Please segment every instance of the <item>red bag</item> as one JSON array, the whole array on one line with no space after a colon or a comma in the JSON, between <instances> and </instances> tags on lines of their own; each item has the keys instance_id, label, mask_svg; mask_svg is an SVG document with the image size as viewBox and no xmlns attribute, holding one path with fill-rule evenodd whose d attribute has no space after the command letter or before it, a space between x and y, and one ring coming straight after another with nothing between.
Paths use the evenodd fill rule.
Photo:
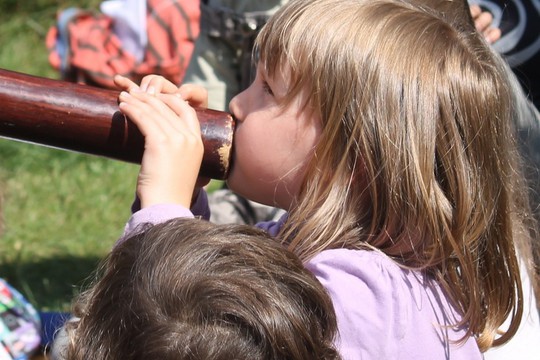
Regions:
<instances>
[{"instance_id":1,"label":"red bag","mask_svg":"<svg viewBox=\"0 0 540 360\"><path fill-rule=\"evenodd\" d=\"M137 82L147 74L160 74L176 84L180 84L192 54L195 41L199 33L199 20L200 16L199 1L187 0L147 0L146 30L148 41L145 47L143 61L137 61L135 56L127 51L113 29L115 19L99 12L70 8L59 12L56 25L50 28L46 40L49 53L49 61L53 67L59 70L64 80L90 84L108 88L115 88L112 79L115 74L120 74L128 77Z\"/></svg>"}]
</instances>

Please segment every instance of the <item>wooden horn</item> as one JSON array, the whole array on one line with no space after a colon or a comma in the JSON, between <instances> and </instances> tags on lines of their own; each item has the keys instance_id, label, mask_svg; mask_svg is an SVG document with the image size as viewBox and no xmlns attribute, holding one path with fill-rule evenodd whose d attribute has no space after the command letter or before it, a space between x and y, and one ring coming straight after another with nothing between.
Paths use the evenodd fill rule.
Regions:
<instances>
[{"instance_id":1,"label":"wooden horn","mask_svg":"<svg viewBox=\"0 0 540 360\"><path fill-rule=\"evenodd\" d=\"M0 137L29 142L61 149L102 156L114 159L140 164L144 148L144 139L137 127L119 111L117 100L119 91L107 90L90 86L56 80L0 69ZM200 124L204 146L204 155L200 175L215 179L226 179L229 171L235 121L229 113L208 109L196 109Z\"/></svg>"}]
</instances>

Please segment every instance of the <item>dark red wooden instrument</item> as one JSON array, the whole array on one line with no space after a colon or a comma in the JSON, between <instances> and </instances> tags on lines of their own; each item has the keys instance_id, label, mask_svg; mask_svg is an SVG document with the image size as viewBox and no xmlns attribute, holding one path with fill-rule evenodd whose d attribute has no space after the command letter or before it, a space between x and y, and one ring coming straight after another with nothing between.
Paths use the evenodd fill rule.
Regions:
<instances>
[{"instance_id":1,"label":"dark red wooden instrument","mask_svg":"<svg viewBox=\"0 0 540 360\"><path fill-rule=\"evenodd\" d=\"M135 125L119 111L117 100L119 92L73 83L28 75L11 71L0 69L0 136L16 140L24 141L57 148L101 156L140 164L144 148L144 139ZM205 151L200 175L216 179L225 179L228 175L235 123L231 115L225 112L206 109L196 109L200 123Z\"/></svg>"}]
</instances>

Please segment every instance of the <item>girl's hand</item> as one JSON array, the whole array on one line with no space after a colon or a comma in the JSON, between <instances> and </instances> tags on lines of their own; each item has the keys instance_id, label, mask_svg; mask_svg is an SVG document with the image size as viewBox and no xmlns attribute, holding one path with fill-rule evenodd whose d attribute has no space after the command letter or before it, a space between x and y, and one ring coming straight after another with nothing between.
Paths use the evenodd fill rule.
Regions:
<instances>
[{"instance_id":1,"label":"girl's hand","mask_svg":"<svg viewBox=\"0 0 540 360\"><path fill-rule=\"evenodd\" d=\"M170 203L176 203L189 208L200 168L204 149L201 137L200 126L194 109L177 94L159 94L155 96L142 91L136 87L129 92L123 91L119 97L121 111L131 119L138 127L145 139L145 147L137 184L137 193L140 199L142 208L157 204Z\"/></svg>"},{"instance_id":2,"label":"girl's hand","mask_svg":"<svg viewBox=\"0 0 540 360\"><path fill-rule=\"evenodd\" d=\"M137 84L128 78L120 75L115 75L113 79L113 81L118 88L120 89L128 92L132 90L138 89L139 87Z\"/></svg>"},{"instance_id":3,"label":"girl's hand","mask_svg":"<svg viewBox=\"0 0 540 360\"><path fill-rule=\"evenodd\" d=\"M183 99L189 102L191 106L201 108L208 108L208 94L207 90L203 87L199 85L191 84L183 84L178 90L178 92Z\"/></svg>"},{"instance_id":4,"label":"girl's hand","mask_svg":"<svg viewBox=\"0 0 540 360\"><path fill-rule=\"evenodd\" d=\"M470 11L475 24L476 29L483 35L487 42L491 44L495 42L500 39L501 35L501 29L497 28L491 26L493 19L493 17L491 13L487 11L483 12L480 6L476 5L470 5Z\"/></svg>"},{"instance_id":5,"label":"girl's hand","mask_svg":"<svg viewBox=\"0 0 540 360\"><path fill-rule=\"evenodd\" d=\"M115 75L114 80L115 85L121 89L128 92L136 88L138 88L142 91L153 95L158 94L174 94L178 93L178 87L173 83L162 76L158 75L148 75L144 77L141 81L140 86L135 83L129 79L120 75Z\"/></svg>"},{"instance_id":6,"label":"girl's hand","mask_svg":"<svg viewBox=\"0 0 540 360\"><path fill-rule=\"evenodd\" d=\"M162 76L158 75L149 75L144 77L141 81L140 87L141 91L146 92L150 94L174 94L178 93L178 87L173 83Z\"/></svg>"},{"instance_id":7,"label":"girl's hand","mask_svg":"<svg viewBox=\"0 0 540 360\"><path fill-rule=\"evenodd\" d=\"M204 87L192 84L186 84L178 88L174 84L163 77L158 75L149 75L144 77L141 82L140 86L129 79L120 75L115 75L114 80L115 84L121 89L128 92L139 88L141 92L146 92L152 95L161 94L179 94L181 98L189 102L190 105L194 107L207 108L208 102L208 92Z\"/></svg>"}]
</instances>

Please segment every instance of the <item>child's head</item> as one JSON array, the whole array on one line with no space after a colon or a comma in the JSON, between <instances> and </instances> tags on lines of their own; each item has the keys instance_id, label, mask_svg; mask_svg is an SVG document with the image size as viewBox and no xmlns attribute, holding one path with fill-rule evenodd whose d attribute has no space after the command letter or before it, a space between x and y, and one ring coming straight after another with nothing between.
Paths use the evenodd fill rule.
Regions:
<instances>
[{"instance_id":1,"label":"child's head","mask_svg":"<svg viewBox=\"0 0 540 360\"><path fill-rule=\"evenodd\" d=\"M462 34L433 12L398 0L316 0L312 1L290 1L271 19L259 37L260 65L270 78L285 72L290 80L287 101L302 91L308 92L306 107L322 124L321 134L298 197L299 211L311 210L314 222L338 221L346 229L357 229L352 236L330 237L334 245L355 245L359 237L393 255L425 258L433 255L419 253L419 244L427 244L444 223L452 223L452 209L458 209L458 219L469 218L462 211L474 213L477 196L493 202L492 190L483 183L487 171L494 171L496 180L506 175L498 171L498 153L493 151L496 141L506 141L498 133L507 133L509 105L503 77L491 58L491 52L473 35Z\"/></svg>"},{"instance_id":2,"label":"child's head","mask_svg":"<svg viewBox=\"0 0 540 360\"><path fill-rule=\"evenodd\" d=\"M277 359L338 359L337 354L332 344L336 333L336 322L331 301L322 286L295 256L261 231L245 226L219 226L201 220L177 219L167 223L154 226L128 239L115 248L105 261L101 278L80 300L75 313L81 320L68 324L69 343L66 359Z\"/></svg>"},{"instance_id":3,"label":"child's head","mask_svg":"<svg viewBox=\"0 0 540 360\"><path fill-rule=\"evenodd\" d=\"M380 249L403 265L422 269L439 279L463 312L473 334L478 334L481 348L491 345L495 330L519 302L519 279L513 239L521 193L515 177L519 167L511 127L511 96L506 75L498 59L478 33L462 26L466 21L451 21L452 16L468 17L461 0L448 16L418 0L292 0L278 11L262 30L257 41L260 81L256 79L252 87L231 104L231 110L240 116L239 132L248 129L246 108L256 115L266 110L270 100L264 100L258 108L242 105L238 99L256 93L254 87L274 84L272 99L288 115L291 107L301 116L298 127L288 124L294 131L281 134L289 142L273 149L240 147L253 153L277 151L274 158L289 161L282 149L304 156L286 173L274 177L288 182L290 216L281 234L283 241L304 260L327 248L346 247L350 248L371 247ZM276 181L270 181L276 194L283 194ZM302 130L307 132L308 140L301 138ZM274 120L266 131L273 133ZM243 133L240 143L250 135ZM257 115L249 119L255 124ZM287 180L292 173L295 181Z\"/></svg>"}]
</instances>

